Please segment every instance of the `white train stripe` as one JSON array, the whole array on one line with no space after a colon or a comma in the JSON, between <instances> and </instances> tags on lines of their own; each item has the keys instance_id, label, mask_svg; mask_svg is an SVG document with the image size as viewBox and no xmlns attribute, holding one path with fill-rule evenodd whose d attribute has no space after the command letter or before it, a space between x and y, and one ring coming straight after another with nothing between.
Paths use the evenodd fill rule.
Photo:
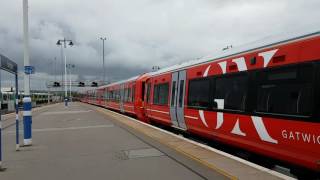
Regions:
<instances>
[{"instance_id":1,"label":"white train stripe","mask_svg":"<svg viewBox=\"0 0 320 180\"><path fill-rule=\"evenodd\" d=\"M242 132L244 131L241 131L239 123L239 118L238 118L234 127L231 132L233 134L234 134L242 136L246 136L246 133Z\"/></svg>"},{"instance_id":2,"label":"white train stripe","mask_svg":"<svg viewBox=\"0 0 320 180\"><path fill-rule=\"evenodd\" d=\"M258 55L263 57L264 61L264 67L267 67L270 61L275 54L278 50L279 49L275 49L270 51L264 52L262 52L258 54Z\"/></svg>"},{"instance_id":3,"label":"white train stripe","mask_svg":"<svg viewBox=\"0 0 320 180\"><path fill-rule=\"evenodd\" d=\"M208 73L210 69L211 65L209 65L206 69L203 75L203 77L207 77Z\"/></svg>"},{"instance_id":4,"label":"white train stripe","mask_svg":"<svg viewBox=\"0 0 320 180\"><path fill-rule=\"evenodd\" d=\"M217 120L216 129L219 129L222 125L224 120L223 116L223 112L217 112ZM224 109L224 99L214 99L214 100L217 104L217 108L220 109Z\"/></svg>"},{"instance_id":5,"label":"white train stripe","mask_svg":"<svg viewBox=\"0 0 320 180\"><path fill-rule=\"evenodd\" d=\"M253 116L251 116L253 123L258 134L261 140L276 144L278 144L278 141L272 138L267 131L265 126L261 117Z\"/></svg>"},{"instance_id":6,"label":"white train stripe","mask_svg":"<svg viewBox=\"0 0 320 180\"><path fill-rule=\"evenodd\" d=\"M185 115L184 117L186 118L198 120L198 117L189 116Z\"/></svg>"},{"instance_id":7,"label":"white train stripe","mask_svg":"<svg viewBox=\"0 0 320 180\"><path fill-rule=\"evenodd\" d=\"M207 123L205 119L203 110L199 110L199 115L202 122L206 127L208 127Z\"/></svg>"},{"instance_id":8,"label":"white train stripe","mask_svg":"<svg viewBox=\"0 0 320 180\"><path fill-rule=\"evenodd\" d=\"M156 112L165 114L169 114L169 112L157 110L151 109L147 109L154 112Z\"/></svg>"},{"instance_id":9,"label":"white train stripe","mask_svg":"<svg viewBox=\"0 0 320 180\"><path fill-rule=\"evenodd\" d=\"M245 58L244 57L240 57L240 58L233 59L232 62L236 63L239 71L246 71L247 70L247 66L245 60Z\"/></svg>"},{"instance_id":10,"label":"white train stripe","mask_svg":"<svg viewBox=\"0 0 320 180\"><path fill-rule=\"evenodd\" d=\"M219 65L222 70L223 74L227 73L226 72L226 68L227 62L225 61L217 63L219 64Z\"/></svg>"}]
</instances>

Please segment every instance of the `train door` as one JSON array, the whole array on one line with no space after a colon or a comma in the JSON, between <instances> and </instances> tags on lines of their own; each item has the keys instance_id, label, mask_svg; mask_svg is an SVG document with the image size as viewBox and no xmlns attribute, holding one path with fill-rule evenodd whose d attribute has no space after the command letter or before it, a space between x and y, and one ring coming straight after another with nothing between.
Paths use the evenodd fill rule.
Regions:
<instances>
[{"instance_id":1,"label":"train door","mask_svg":"<svg viewBox=\"0 0 320 180\"><path fill-rule=\"evenodd\" d=\"M150 79L146 81L145 87L146 91L145 96L145 115L148 116L150 112L149 113L151 106L151 83Z\"/></svg>"},{"instance_id":2,"label":"train door","mask_svg":"<svg viewBox=\"0 0 320 180\"><path fill-rule=\"evenodd\" d=\"M121 84L120 87L120 102L119 100L120 110L123 114L124 112L124 93L125 95L124 90L124 84Z\"/></svg>"},{"instance_id":3,"label":"train door","mask_svg":"<svg viewBox=\"0 0 320 180\"><path fill-rule=\"evenodd\" d=\"M175 72L172 75L171 89L170 104L170 115L172 123L175 126L184 129L186 129L186 127L184 119L184 102L185 90L186 72L184 69L183 71Z\"/></svg>"}]
</instances>

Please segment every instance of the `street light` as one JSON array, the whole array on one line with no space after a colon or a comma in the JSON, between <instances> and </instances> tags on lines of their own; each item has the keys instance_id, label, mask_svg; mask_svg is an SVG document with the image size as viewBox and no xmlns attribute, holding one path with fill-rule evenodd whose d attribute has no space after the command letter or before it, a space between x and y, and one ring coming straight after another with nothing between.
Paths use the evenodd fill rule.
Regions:
<instances>
[{"instance_id":1,"label":"street light","mask_svg":"<svg viewBox=\"0 0 320 180\"><path fill-rule=\"evenodd\" d=\"M67 66L66 61L66 55L64 55L64 67L65 71L64 78L65 96L64 101L65 101L65 105L67 108L68 104L68 101L67 86L66 87L67 81L67 71L66 67L67 69L66 64ZM74 45L72 41L73 40L68 40L64 38L63 40L58 40L56 44L57 44L57 45L62 47L63 44L64 48L67 48L67 42L69 42L68 44L69 46L73 46ZM63 49L62 51L62 58L63 56Z\"/></svg>"},{"instance_id":2,"label":"street light","mask_svg":"<svg viewBox=\"0 0 320 180\"><path fill-rule=\"evenodd\" d=\"M71 88L72 86L72 82L71 78L72 68L75 68L75 65L73 64L67 64L67 68L69 69L69 85L70 89L69 87L70 93L70 102L72 99L72 92Z\"/></svg>"},{"instance_id":3,"label":"street light","mask_svg":"<svg viewBox=\"0 0 320 180\"><path fill-rule=\"evenodd\" d=\"M106 39L106 37L100 37L100 40L102 40L103 48L103 80L102 78L103 82L103 86L105 83L105 59L104 48L105 50L104 46L104 42Z\"/></svg>"},{"instance_id":4,"label":"street light","mask_svg":"<svg viewBox=\"0 0 320 180\"><path fill-rule=\"evenodd\" d=\"M23 22L24 52L24 67L25 71L24 78L24 99L23 97L24 111L23 119L24 125L24 145L32 145L32 100L30 94L30 75L31 73L27 70L33 68L30 65L29 50L30 52L29 45L29 33L28 12L28 0L23 0ZM0 170L1 168L1 163L0 165Z\"/></svg>"}]
</instances>

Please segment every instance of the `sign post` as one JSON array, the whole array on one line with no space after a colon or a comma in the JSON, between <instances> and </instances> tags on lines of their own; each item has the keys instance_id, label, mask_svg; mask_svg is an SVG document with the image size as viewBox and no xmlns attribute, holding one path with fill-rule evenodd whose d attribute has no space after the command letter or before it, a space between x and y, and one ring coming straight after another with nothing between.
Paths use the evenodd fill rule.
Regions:
<instances>
[{"instance_id":1,"label":"sign post","mask_svg":"<svg viewBox=\"0 0 320 180\"><path fill-rule=\"evenodd\" d=\"M24 91L23 106L24 110L23 113L24 133L24 145L28 146L32 145L32 101L30 95L30 75L33 69L30 65L29 52L29 39L28 18L28 0L23 0L23 21L24 49L24 65L25 69L24 80Z\"/></svg>"}]
</instances>

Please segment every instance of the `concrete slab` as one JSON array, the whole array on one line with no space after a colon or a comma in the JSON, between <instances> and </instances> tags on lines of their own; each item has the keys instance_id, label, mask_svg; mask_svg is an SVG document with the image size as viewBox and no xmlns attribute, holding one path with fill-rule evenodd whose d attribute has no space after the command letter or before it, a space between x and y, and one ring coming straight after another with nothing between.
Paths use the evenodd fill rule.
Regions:
<instances>
[{"instance_id":1,"label":"concrete slab","mask_svg":"<svg viewBox=\"0 0 320 180\"><path fill-rule=\"evenodd\" d=\"M182 155L162 144L153 140L146 136L129 130L110 118L77 103L71 103L70 107L66 108L61 104L46 107L33 113L33 146L21 148L19 152L15 152L15 141L14 126L10 126L4 130L3 142L4 146L3 159L4 157L3 165L8 169L4 172L0 172L0 179L7 180L21 179L26 180L47 180L66 179L70 180L105 179L113 179L117 180L128 179L136 180L149 179L155 180L172 179L178 180L217 179L227 179L225 176L213 171L207 167ZM14 122L14 117L8 117L7 123Z\"/></svg>"}]
</instances>

